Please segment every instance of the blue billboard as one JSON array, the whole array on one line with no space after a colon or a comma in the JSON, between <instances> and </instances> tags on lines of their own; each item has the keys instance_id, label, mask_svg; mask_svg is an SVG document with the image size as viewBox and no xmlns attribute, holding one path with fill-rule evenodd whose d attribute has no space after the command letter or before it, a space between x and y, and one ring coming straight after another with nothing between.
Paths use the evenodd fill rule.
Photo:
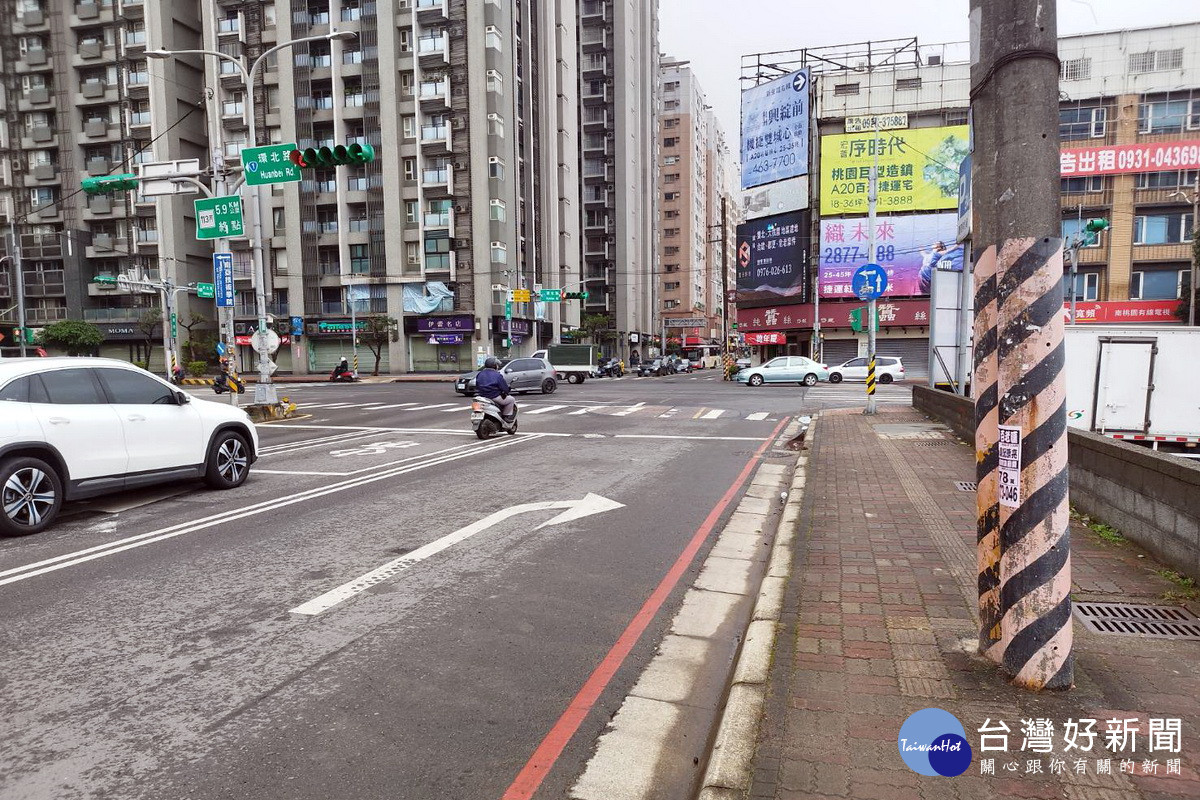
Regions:
<instances>
[{"instance_id":1,"label":"blue billboard","mask_svg":"<svg viewBox=\"0 0 1200 800\"><path fill-rule=\"evenodd\" d=\"M810 79L809 69L803 69L744 91L741 96L741 189L745 189L808 174L809 147Z\"/></svg>"}]
</instances>

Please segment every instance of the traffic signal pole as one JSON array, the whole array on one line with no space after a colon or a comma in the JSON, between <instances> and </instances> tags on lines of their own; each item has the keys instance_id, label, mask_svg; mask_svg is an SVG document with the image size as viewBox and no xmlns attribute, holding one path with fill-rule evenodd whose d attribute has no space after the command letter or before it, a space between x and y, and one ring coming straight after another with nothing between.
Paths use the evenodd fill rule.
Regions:
<instances>
[{"instance_id":1,"label":"traffic signal pole","mask_svg":"<svg viewBox=\"0 0 1200 800\"><path fill-rule=\"evenodd\" d=\"M1031 690L1069 688L1073 683L1070 546L1068 512L1064 324L1062 312L1063 246L1058 185L1046 176L1057 176L1059 160L1058 125L1059 70L1056 11L1040 0L971 0L971 107L975 130L973 194L979 217L979 259L976 265L976 457L980 478L978 482L981 651L998 662L1015 684Z\"/></svg>"},{"instance_id":2,"label":"traffic signal pole","mask_svg":"<svg viewBox=\"0 0 1200 800\"><path fill-rule=\"evenodd\" d=\"M14 219L9 235L10 239L10 265L14 273L15 289L17 297L17 334L20 356L27 357L26 330L26 317L22 266L20 254L20 245L15 226L15 220L10 213L10 219Z\"/></svg>"},{"instance_id":3,"label":"traffic signal pole","mask_svg":"<svg viewBox=\"0 0 1200 800\"><path fill-rule=\"evenodd\" d=\"M869 302L867 327L868 331L868 367L866 381L867 400L864 414L873 415L877 414L876 396L876 340L877 300L873 294ZM878 169L878 121L876 115L873 130L872 147L874 154L868 189L868 258L870 263L874 263L876 256L876 216Z\"/></svg>"}]
</instances>

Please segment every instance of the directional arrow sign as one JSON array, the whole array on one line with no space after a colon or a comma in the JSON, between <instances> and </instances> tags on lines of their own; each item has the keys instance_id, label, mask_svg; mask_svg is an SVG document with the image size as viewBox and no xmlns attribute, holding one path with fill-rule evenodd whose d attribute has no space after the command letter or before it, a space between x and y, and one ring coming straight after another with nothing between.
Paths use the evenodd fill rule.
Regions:
<instances>
[{"instance_id":1,"label":"directional arrow sign","mask_svg":"<svg viewBox=\"0 0 1200 800\"><path fill-rule=\"evenodd\" d=\"M572 521L596 514L624 507L623 504L589 492L583 499L570 501L548 501L520 504L496 512L474 523L416 549L289 611L295 614L315 616L360 593L396 575L414 565L497 524L520 514L543 510L564 509L561 513L539 526L538 529L551 525Z\"/></svg>"}]
</instances>

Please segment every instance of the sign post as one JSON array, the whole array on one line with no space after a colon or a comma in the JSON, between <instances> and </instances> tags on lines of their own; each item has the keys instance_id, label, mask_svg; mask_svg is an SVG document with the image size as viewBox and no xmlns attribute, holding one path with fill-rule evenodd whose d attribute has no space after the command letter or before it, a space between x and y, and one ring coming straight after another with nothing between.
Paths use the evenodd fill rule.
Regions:
<instances>
[{"instance_id":1,"label":"sign post","mask_svg":"<svg viewBox=\"0 0 1200 800\"><path fill-rule=\"evenodd\" d=\"M233 267L233 253L213 253L215 299L218 308L233 307L235 297Z\"/></svg>"}]
</instances>

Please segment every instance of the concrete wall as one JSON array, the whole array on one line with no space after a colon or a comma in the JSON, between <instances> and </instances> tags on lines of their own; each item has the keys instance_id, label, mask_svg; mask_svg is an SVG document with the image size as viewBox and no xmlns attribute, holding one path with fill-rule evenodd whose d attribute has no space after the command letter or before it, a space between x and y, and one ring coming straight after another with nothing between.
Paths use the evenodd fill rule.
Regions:
<instances>
[{"instance_id":1,"label":"concrete wall","mask_svg":"<svg viewBox=\"0 0 1200 800\"><path fill-rule=\"evenodd\" d=\"M1068 429L1068 457L1071 505L1076 508L1115 527L1127 538L1148 550L1159 560L1182 574L1200 580L1200 467L1188 461L1085 431ZM971 400L942 391L913 387L913 407L949 425L961 437L970 442L974 440L973 405Z\"/></svg>"}]
</instances>

